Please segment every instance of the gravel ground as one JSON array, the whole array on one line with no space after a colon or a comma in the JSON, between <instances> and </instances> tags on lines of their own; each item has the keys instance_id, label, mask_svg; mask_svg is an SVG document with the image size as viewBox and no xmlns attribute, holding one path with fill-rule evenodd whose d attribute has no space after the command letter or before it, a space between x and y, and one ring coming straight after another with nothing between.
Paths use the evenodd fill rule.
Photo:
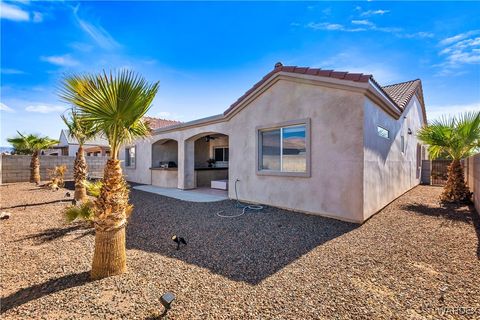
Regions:
<instances>
[{"instance_id":1,"label":"gravel ground","mask_svg":"<svg viewBox=\"0 0 480 320\"><path fill-rule=\"evenodd\" d=\"M398 199L361 226L353 224L271 208L232 219L219 218L214 213L219 210L234 210L234 202L190 203L133 190L131 196L135 209L128 227L127 244L129 273L93 282L88 277L94 242L92 231L79 225L69 225L64 222L61 211L66 205L65 190L54 192L38 188L27 183L0 186L2 211L12 212L12 218L1 221L1 319L158 319L162 311L158 298L166 291L172 291L177 298L167 317L173 319L295 319L304 318L327 319L435 319L480 318L480 284L479 218L471 207L442 207L437 203L441 188L420 185ZM170 237L174 234L184 237L189 244L177 251Z\"/></svg>"}]
</instances>

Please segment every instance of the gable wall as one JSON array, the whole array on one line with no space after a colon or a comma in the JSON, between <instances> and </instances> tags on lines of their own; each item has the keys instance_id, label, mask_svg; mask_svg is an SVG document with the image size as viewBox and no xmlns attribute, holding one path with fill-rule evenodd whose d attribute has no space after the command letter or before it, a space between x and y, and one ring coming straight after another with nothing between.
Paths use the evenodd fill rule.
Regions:
<instances>
[{"instance_id":1,"label":"gable wall","mask_svg":"<svg viewBox=\"0 0 480 320\"><path fill-rule=\"evenodd\" d=\"M238 177L238 193L241 200L251 201L275 206L331 216L345 220L361 222L362 218L362 180L363 150L362 146L363 106L364 97L361 93L292 81L280 80L231 119L232 134L230 138L230 181L231 185ZM257 175L256 143L257 137L256 127L271 125L306 118L311 120L311 178Z\"/></svg>"}]
</instances>

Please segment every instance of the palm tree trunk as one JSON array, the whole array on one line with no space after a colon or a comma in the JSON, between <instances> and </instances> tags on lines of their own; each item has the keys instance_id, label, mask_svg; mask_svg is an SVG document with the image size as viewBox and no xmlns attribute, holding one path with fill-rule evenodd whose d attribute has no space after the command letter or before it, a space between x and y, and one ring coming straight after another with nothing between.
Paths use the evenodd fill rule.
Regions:
<instances>
[{"instance_id":1,"label":"palm tree trunk","mask_svg":"<svg viewBox=\"0 0 480 320\"><path fill-rule=\"evenodd\" d=\"M462 166L460 160L453 160L448 169L448 179L443 192L441 196L441 200L445 202L455 202L468 201L471 196L469 189L465 182L464 171Z\"/></svg>"},{"instance_id":2,"label":"palm tree trunk","mask_svg":"<svg viewBox=\"0 0 480 320\"><path fill-rule=\"evenodd\" d=\"M84 201L87 197L85 184L87 171L87 164L85 158L84 152L83 145L80 145L78 150L76 156L74 164L74 174L75 186L74 199L77 201Z\"/></svg>"},{"instance_id":3,"label":"palm tree trunk","mask_svg":"<svg viewBox=\"0 0 480 320\"><path fill-rule=\"evenodd\" d=\"M40 182L41 177L40 176L40 164L39 155L38 151L34 151L33 155L32 155L30 167L31 171L30 178L30 182L33 183L39 184Z\"/></svg>"},{"instance_id":4,"label":"palm tree trunk","mask_svg":"<svg viewBox=\"0 0 480 320\"><path fill-rule=\"evenodd\" d=\"M128 197L129 191L126 183L123 177L119 159L109 159L104 170L104 177L100 195L95 202L95 216L94 220L96 232L95 241L95 248L92 266L91 275L92 279L98 279L126 272L126 254L125 235L126 219L131 207L128 203Z\"/></svg>"}]
</instances>

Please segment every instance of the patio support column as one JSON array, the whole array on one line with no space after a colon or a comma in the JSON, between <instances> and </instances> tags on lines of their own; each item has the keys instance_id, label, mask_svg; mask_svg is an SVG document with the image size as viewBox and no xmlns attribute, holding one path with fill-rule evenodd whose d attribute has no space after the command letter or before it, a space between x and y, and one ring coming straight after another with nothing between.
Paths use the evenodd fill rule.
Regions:
<instances>
[{"instance_id":1,"label":"patio support column","mask_svg":"<svg viewBox=\"0 0 480 320\"><path fill-rule=\"evenodd\" d=\"M178 189L191 189L195 188L195 182L194 159L194 141L184 140L178 142Z\"/></svg>"}]
</instances>

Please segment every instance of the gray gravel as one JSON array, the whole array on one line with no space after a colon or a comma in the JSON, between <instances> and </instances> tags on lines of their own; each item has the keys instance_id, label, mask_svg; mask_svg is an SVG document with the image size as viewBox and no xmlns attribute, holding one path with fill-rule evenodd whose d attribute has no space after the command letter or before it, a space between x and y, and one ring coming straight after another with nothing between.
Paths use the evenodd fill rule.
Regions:
<instances>
[{"instance_id":1,"label":"gray gravel","mask_svg":"<svg viewBox=\"0 0 480 320\"><path fill-rule=\"evenodd\" d=\"M176 319L297 319L301 318L330 319L397 319L480 318L480 285L479 218L470 207L442 207L437 203L441 188L420 186L407 193L361 226L353 224L271 208L234 219L221 219L213 213L220 210L235 210L233 201L210 203L190 203L134 190L131 195L135 210L129 223L127 239L129 273L90 283L88 276L93 250L93 231L79 224L69 225L64 222L61 210L66 206L64 190L54 192L38 188L27 183L0 186L2 211L13 213L9 220L0 220L2 319L155 319L162 313L158 297L167 290L173 292L177 298L167 318ZM174 234L184 237L189 244L178 251L170 238ZM455 311L453 307L467 308Z\"/></svg>"}]
</instances>

